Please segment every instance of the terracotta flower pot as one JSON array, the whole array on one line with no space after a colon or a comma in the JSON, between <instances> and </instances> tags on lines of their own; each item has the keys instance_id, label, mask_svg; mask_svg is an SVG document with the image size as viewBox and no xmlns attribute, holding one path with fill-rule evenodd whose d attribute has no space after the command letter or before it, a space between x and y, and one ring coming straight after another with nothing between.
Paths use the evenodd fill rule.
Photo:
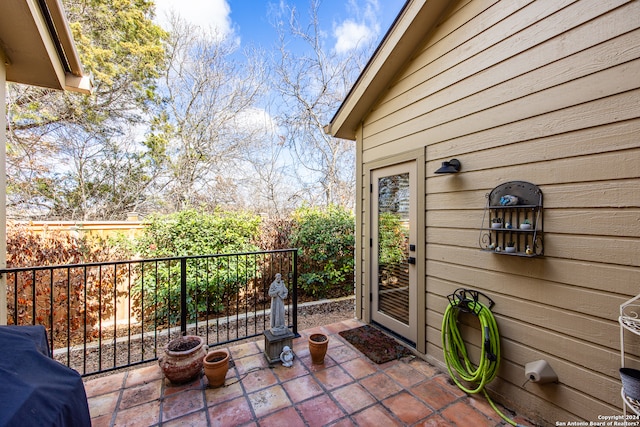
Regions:
<instances>
[{"instance_id":1,"label":"terracotta flower pot","mask_svg":"<svg viewBox=\"0 0 640 427\"><path fill-rule=\"evenodd\" d=\"M328 336L320 333L316 333L309 336L308 342L309 344L309 349L312 361L312 364L320 365L324 363L324 358L326 354L329 340Z\"/></svg>"},{"instance_id":2,"label":"terracotta flower pot","mask_svg":"<svg viewBox=\"0 0 640 427\"><path fill-rule=\"evenodd\" d=\"M227 372L229 368L229 353L224 350L216 350L209 353L204 357L203 362L205 376L207 377L210 387L220 387L224 385Z\"/></svg>"},{"instance_id":3,"label":"terracotta flower pot","mask_svg":"<svg viewBox=\"0 0 640 427\"><path fill-rule=\"evenodd\" d=\"M165 354L157 360L165 376L173 383L177 384L189 382L194 379L201 373L203 365L202 359L206 354L206 347L201 337L187 335L170 341L164 348Z\"/></svg>"}]
</instances>

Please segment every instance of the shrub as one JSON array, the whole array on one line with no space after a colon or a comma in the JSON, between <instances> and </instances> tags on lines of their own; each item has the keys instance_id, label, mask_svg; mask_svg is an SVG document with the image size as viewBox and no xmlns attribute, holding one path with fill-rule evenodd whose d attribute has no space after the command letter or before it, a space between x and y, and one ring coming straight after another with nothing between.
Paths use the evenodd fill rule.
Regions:
<instances>
[{"instance_id":1,"label":"shrub","mask_svg":"<svg viewBox=\"0 0 640 427\"><path fill-rule=\"evenodd\" d=\"M293 223L291 237L291 246L299 248L299 283L303 291L316 297L323 297L353 293L354 253L354 218L352 213L342 207L330 206L324 209L308 207L305 206L296 210L293 215Z\"/></svg>"},{"instance_id":2,"label":"shrub","mask_svg":"<svg viewBox=\"0 0 640 427\"><path fill-rule=\"evenodd\" d=\"M91 267L87 268L62 268L49 270L27 271L9 275L7 281L8 323L21 325L40 324L45 327L57 346L66 346L68 340L71 344L97 336L96 326L100 320L108 320L113 316L115 299L126 294L116 289L126 280L126 269L116 267L105 269ZM131 254L123 247L97 237L74 236L66 232L45 231L42 235L31 231L25 226L8 223L7 228L7 268L65 265L119 260L131 258Z\"/></svg>"},{"instance_id":3,"label":"shrub","mask_svg":"<svg viewBox=\"0 0 640 427\"><path fill-rule=\"evenodd\" d=\"M407 245L406 244L406 232L399 217L392 213L384 212L379 214L378 225L379 251L378 255L380 266L394 265L405 261Z\"/></svg>"},{"instance_id":4,"label":"shrub","mask_svg":"<svg viewBox=\"0 0 640 427\"><path fill-rule=\"evenodd\" d=\"M209 214L192 210L187 210L169 215L155 215L148 218L148 222L137 242L138 253L144 258L153 258L240 253L259 250L252 242L256 239L260 224L260 217L246 213L229 213L217 212ZM246 285L246 277L254 277L255 261L252 257L229 257L209 259L191 259L186 272L187 284L188 320L193 321L199 313L219 312L224 309L224 303L229 295L234 295L242 285ZM179 261L173 260L152 264L144 263L144 271L139 271L138 280L133 290L134 298L134 311L139 315L143 315L146 321L156 321L161 318L172 324L176 321L180 312L180 288L181 266ZM144 300L154 299L155 305L148 305Z\"/></svg>"},{"instance_id":5,"label":"shrub","mask_svg":"<svg viewBox=\"0 0 640 427\"><path fill-rule=\"evenodd\" d=\"M273 250L288 249L292 248L291 240L291 233L293 222L292 218L285 218L279 217L277 218L268 218L261 223L258 239L256 240L256 244L263 250Z\"/></svg>"}]
</instances>

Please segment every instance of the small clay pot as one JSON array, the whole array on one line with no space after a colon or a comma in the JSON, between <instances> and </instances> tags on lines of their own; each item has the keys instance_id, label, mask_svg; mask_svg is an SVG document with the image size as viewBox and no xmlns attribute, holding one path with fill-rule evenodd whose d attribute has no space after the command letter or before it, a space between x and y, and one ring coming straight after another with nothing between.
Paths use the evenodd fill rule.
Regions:
<instances>
[{"instance_id":1,"label":"small clay pot","mask_svg":"<svg viewBox=\"0 0 640 427\"><path fill-rule=\"evenodd\" d=\"M166 378L174 384L179 384L188 382L195 379L202 371L203 364L202 360L206 352L207 348L201 337L187 335L170 341L164 348L165 354L157 360Z\"/></svg>"},{"instance_id":2,"label":"small clay pot","mask_svg":"<svg viewBox=\"0 0 640 427\"><path fill-rule=\"evenodd\" d=\"M203 360L204 372L208 380L210 387L220 387L224 385L228 369L229 369L229 359L230 357L228 352L224 350L214 350L206 355Z\"/></svg>"},{"instance_id":3,"label":"small clay pot","mask_svg":"<svg viewBox=\"0 0 640 427\"><path fill-rule=\"evenodd\" d=\"M328 336L324 334L318 333L310 335L308 339L309 349L312 361L312 364L319 365L324 364L324 358L326 354L329 340Z\"/></svg>"}]
</instances>

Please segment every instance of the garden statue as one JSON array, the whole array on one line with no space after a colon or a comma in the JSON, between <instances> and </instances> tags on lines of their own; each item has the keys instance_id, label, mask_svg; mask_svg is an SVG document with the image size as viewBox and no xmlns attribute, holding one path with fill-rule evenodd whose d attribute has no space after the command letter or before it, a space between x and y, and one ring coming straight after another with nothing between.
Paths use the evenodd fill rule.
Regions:
<instances>
[{"instance_id":1,"label":"garden statue","mask_svg":"<svg viewBox=\"0 0 640 427\"><path fill-rule=\"evenodd\" d=\"M285 335L288 330L285 323L285 314L284 301L288 295L288 291L281 277L281 273L277 273L275 279L270 286L269 291L269 295L271 299L270 326L270 330L273 335Z\"/></svg>"},{"instance_id":2,"label":"garden statue","mask_svg":"<svg viewBox=\"0 0 640 427\"><path fill-rule=\"evenodd\" d=\"M280 355L280 360L282 361L282 365L285 367L291 367L293 364L294 355L293 352L289 346L284 346L283 349L282 353Z\"/></svg>"}]
</instances>

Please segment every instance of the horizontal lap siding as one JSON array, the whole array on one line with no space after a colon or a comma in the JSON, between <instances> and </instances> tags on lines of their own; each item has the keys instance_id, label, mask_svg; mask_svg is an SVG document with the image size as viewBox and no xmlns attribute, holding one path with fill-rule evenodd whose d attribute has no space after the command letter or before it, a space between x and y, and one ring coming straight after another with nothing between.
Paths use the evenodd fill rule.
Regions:
<instances>
[{"instance_id":1,"label":"horizontal lap siding","mask_svg":"<svg viewBox=\"0 0 640 427\"><path fill-rule=\"evenodd\" d=\"M361 160L365 164L401 152L426 147L426 290L426 355L442 362L441 323L447 295L459 287L478 289L492 296L503 342L502 367L490 389L505 402L545 423L582 419L591 420L620 411L618 305L640 290L640 71L640 1L565 0L511 1L473 0L454 5L365 120L361 133ZM520 179L538 184L544 193L544 258L531 259L493 255L479 250L478 237L487 193L499 183ZM525 363L546 358L559 376L559 385L523 384ZM455 157L462 161L462 172L452 177L432 174L442 161ZM640 366L640 341L630 337L630 364Z\"/></svg>"}]
</instances>

